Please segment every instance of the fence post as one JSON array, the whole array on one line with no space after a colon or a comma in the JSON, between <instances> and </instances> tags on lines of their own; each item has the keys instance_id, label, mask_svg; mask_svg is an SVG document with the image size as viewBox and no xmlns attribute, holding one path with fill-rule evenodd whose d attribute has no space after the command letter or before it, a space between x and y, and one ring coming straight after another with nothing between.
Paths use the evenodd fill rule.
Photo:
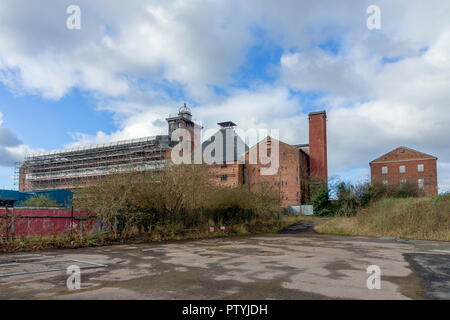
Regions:
<instances>
[{"instance_id":1,"label":"fence post","mask_svg":"<svg viewBox=\"0 0 450 320\"><path fill-rule=\"evenodd\" d=\"M5 213L6 229L6 241L9 241L9 227L8 214L7 207L5 204Z\"/></svg>"},{"instance_id":2,"label":"fence post","mask_svg":"<svg viewBox=\"0 0 450 320\"><path fill-rule=\"evenodd\" d=\"M71 207L71 216L70 229L71 235L72 233L73 221L74 213L73 208L73 204Z\"/></svg>"},{"instance_id":3,"label":"fence post","mask_svg":"<svg viewBox=\"0 0 450 320\"><path fill-rule=\"evenodd\" d=\"M11 237L12 241L14 239L15 225L14 226L15 220L14 211L14 207L12 207L11 224L10 233L11 231Z\"/></svg>"}]
</instances>

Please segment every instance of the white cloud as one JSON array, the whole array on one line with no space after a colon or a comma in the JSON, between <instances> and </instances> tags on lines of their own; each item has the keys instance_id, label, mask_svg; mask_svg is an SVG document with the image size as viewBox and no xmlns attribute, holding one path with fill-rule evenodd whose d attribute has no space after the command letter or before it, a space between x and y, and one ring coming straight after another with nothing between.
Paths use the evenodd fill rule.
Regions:
<instances>
[{"instance_id":1,"label":"white cloud","mask_svg":"<svg viewBox=\"0 0 450 320\"><path fill-rule=\"evenodd\" d=\"M245 50L251 41L251 34L246 17L237 10L237 3L225 1L204 2L195 0L187 1L152 1L114 2L102 0L92 1L79 1L81 12L81 30L74 31L66 29L66 8L71 2L61 0L55 5L54 1L43 0L32 2L19 1L3 3L0 12L0 26L4 31L0 36L0 68L3 72L2 82L17 91L40 93L46 98L59 99L74 87L110 96L118 96L126 94L139 78L163 79L179 82L194 92L211 83L225 83L230 81L230 70L235 70L245 57Z\"/></svg>"},{"instance_id":2,"label":"white cloud","mask_svg":"<svg viewBox=\"0 0 450 320\"><path fill-rule=\"evenodd\" d=\"M1 126L3 122L3 115L0 111L0 167L11 167L17 162L22 161L26 154L33 151L31 148L24 144L18 138L10 129L2 127Z\"/></svg>"},{"instance_id":3,"label":"white cloud","mask_svg":"<svg viewBox=\"0 0 450 320\"><path fill-rule=\"evenodd\" d=\"M450 134L450 109L450 24L447 14L450 2L410 0L407 7L403 1L380 0L382 30L375 32L366 29L366 8L372 1L358 1L351 4L321 0L315 1L288 0L279 2L264 0L204 2L199 0L135 1L79 1L82 15L82 30L70 31L65 28L66 8L71 1L35 1L13 1L2 3L0 10L0 81L17 93L35 93L51 99L60 99L74 87L90 93L98 100L98 109L112 111L118 130L109 134L101 130L95 135L72 133L74 140L69 146L104 142L165 133L164 118L182 104L180 96L196 103L193 116L202 121L206 128L215 127L218 121L233 120L243 129L254 127L279 128L282 139L290 143L307 143L307 113L311 108L289 90L323 92L322 100L315 102L319 109L327 107L329 122L329 163L331 172L363 172L369 161L399 145L406 145L437 156L440 160L440 185L450 186L450 147L446 139ZM283 50L279 63L280 77L271 85L263 84L244 89L237 89L232 77L246 61L249 49L259 41L255 31L263 31L268 39ZM225 87L226 96L217 95L210 86ZM319 49L320 44L336 45L336 52ZM175 98L168 93L167 87L182 92ZM25 152L19 148L14 153Z\"/></svg>"},{"instance_id":4,"label":"white cloud","mask_svg":"<svg viewBox=\"0 0 450 320\"><path fill-rule=\"evenodd\" d=\"M251 91L245 90L233 90L229 97L213 104L205 104L192 109L193 119L198 122L207 130L218 129L217 123L229 120L235 122L242 130L255 129L278 129L283 140L290 143L307 143L307 115L302 113L298 99L290 96L288 89L280 87L264 86ZM104 108L108 110L114 110L120 115L118 121L120 129L110 135L100 131L95 135L88 135L80 133L71 134L76 141L67 146L70 147L143 137L147 136L167 134L167 127L165 119L171 114L177 114L177 106L181 106L183 102L171 101L166 104L149 108L137 103L124 104L118 103L113 103Z\"/></svg>"}]
</instances>

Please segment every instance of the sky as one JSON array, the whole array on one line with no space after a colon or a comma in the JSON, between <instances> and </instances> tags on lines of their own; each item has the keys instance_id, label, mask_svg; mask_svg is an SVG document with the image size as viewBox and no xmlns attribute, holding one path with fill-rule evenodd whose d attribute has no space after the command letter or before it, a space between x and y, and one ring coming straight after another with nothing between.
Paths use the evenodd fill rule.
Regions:
<instances>
[{"instance_id":1,"label":"sky","mask_svg":"<svg viewBox=\"0 0 450 320\"><path fill-rule=\"evenodd\" d=\"M293 144L308 143L307 113L326 109L328 116L328 142L329 174L332 179L357 182L369 180L369 162L399 146L406 146L438 157L439 191L450 192L450 1L384 0L303 1L299 0L213 0L116 1L108 0L2 0L0 4L0 188L14 188L14 163L31 153L167 133L166 118L186 102L191 107L194 119L201 121L205 128L215 128L217 122L232 120L242 129L279 129L280 140ZM80 7L80 29L68 29L66 21L72 15L66 11L71 4ZM377 5L380 9L380 29L369 29L367 7Z\"/></svg>"}]
</instances>

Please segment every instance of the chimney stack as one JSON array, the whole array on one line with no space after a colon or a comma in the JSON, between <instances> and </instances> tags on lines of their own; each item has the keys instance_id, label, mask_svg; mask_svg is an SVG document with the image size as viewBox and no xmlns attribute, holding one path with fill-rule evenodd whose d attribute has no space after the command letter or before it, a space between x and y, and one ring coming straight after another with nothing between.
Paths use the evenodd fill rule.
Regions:
<instances>
[{"instance_id":1,"label":"chimney stack","mask_svg":"<svg viewBox=\"0 0 450 320\"><path fill-rule=\"evenodd\" d=\"M321 111L317 112L311 112L309 115L309 140L310 162L310 177L314 179L318 179L328 183L327 154L327 132L326 128L327 120L326 111Z\"/></svg>"}]
</instances>

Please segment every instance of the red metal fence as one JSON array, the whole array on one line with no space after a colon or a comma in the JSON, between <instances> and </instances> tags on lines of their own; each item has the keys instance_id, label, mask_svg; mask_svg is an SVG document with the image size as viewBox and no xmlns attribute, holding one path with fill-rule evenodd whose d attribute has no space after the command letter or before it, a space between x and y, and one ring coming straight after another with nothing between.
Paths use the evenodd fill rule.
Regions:
<instances>
[{"instance_id":1,"label":"red metal fence","mask_svg":"<svg viewBox=\"0 0 450 320\"><path fill-rule=\"evenodd\" d=\"M96 216L91 215L86 211L56 209L44 208L46 209L32 208L0 208L0 238L10 239L16 237L39 236L60 235L66 233L76 232L80 231L85 232L98 232L102 230L102 226Z\"/></svg>"}]
</instances>

